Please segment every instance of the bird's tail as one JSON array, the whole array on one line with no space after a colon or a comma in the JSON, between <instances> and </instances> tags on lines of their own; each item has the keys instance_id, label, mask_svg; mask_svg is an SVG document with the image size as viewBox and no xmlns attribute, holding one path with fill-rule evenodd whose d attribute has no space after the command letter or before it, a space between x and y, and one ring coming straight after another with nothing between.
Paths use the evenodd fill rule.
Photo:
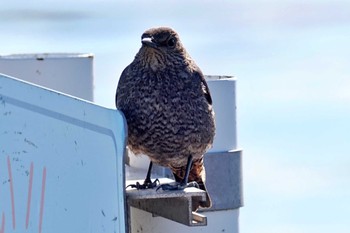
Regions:
<instances>
[{"instance_id":1,"label":"bird's tail","mask_svg":"<svg viewBox=\"0 0 350 233\"><path fill-rule=\"evenodd\" d=\"M207 191L205 184L205 177L206 179L205 168L203 162L203 157L201 158L192 162L192 166L189 175L188 182L190 182L194 181L198 184L200 189L205 191L206 193L206 200L204 201L198 201L197 203L193 203L194 210L198 209L199 206L203 208L210 208L212 204L211 199ZM172 167L171 169L177 182L181 182L185 176L186 166L181 167L177 168Z\"/></svg>"}]
</instances>

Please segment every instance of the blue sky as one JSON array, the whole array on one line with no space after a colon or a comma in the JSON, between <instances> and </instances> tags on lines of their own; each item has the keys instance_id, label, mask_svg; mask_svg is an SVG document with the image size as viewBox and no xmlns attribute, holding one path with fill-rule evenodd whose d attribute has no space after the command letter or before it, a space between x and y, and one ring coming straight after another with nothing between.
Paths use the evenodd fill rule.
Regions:
<instances>
[{"instance_id":1,"label":"blue sky","mask_svg":"<svg viewBox=\"0 0 350 233\"><path fill-rule=\"evenodd\" d=\"M244 149L244 192L245 206L241 210L240 218L241 232L278 233L298 233L349 232L350 201L350 151L349 147L350 131L350 1L315 0L303 1L258 1L173 1L30 1L13 0L0 8L1 54L14 53L59 52L90 52L95 54L95 102L106 107L114 107L115 87L122 69L131 62L140 45L140 36L145 29L160 25L169 25L178 31L187 49L205 74L235 75L238 79L237 95L238 101L238 145Z\"/></svg>"}]
</instances>

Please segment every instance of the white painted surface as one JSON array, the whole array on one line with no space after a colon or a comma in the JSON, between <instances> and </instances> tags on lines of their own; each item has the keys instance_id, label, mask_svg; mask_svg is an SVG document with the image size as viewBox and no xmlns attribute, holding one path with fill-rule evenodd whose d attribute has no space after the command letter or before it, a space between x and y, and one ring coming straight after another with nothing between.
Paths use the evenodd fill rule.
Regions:
<instances>
[{"instance_id":1,"label":"white painted surface","mask_svg":"<svg viewBox=\"0 0 350 233\"><path fill-rule=\"evenodd\" d=\"M236 126L236 78L229 76L206 76L207 82L212 96L213 102L213 106L215 113L216 133L213 146L208 152L224 152L237 149Z\"/></svg>"},{"instance_id":2,"label":"white painted surface","mask_svg":"<svg viewBox=\"0 0 350 233\"><path fill-rule=\"evenodd\" d=\"M115 110L107 109L93 104L0 75L0 232L39 232L62 233L113 232L125 233L124 204L124 164L123 155L125 143L125 122L121 113Z\"/></svg>"},{"instance_id":3,"label":"white painted surface","mask_svg":"<svg viewBox=\"0 0 350 233\"><path fill-rule=\"evenodd\" d=\"M26 54L6 55L0 56L0 73L2 73L14 77L48 88L81 98L86 100L93 101L93 54L80 54L58 53L56 54Z\"/></svg>"}]
</instances>

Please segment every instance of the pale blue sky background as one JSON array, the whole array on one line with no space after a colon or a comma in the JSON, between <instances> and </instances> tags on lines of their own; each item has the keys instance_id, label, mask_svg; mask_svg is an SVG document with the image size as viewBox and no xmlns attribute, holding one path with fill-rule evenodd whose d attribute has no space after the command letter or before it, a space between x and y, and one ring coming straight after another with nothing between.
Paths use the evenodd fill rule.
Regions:
<instances>
[{"instance_id":1,"label":"pale blue sky background","mask_svg":"<svg viewBox=\"0 0 350 233\"><path fill-rule=\"evenodd\" d=\"M245 207L241 209L240 222L241 233L346 233L350 231L350 57L350 1L323 0L295 1L260 0L216 1L132 1L92 0L30 1L13 0L0 5L0 53L75 52L90 52L95 54L95 102L106 107L114 107L115 87L122 69L131 62L140 45L140 36L145 29L159 25L169 25L178 31L187 49L205 74L235 75L238 79L238 143L244 150L244 191Z\"/></svg>"}]
</instances>

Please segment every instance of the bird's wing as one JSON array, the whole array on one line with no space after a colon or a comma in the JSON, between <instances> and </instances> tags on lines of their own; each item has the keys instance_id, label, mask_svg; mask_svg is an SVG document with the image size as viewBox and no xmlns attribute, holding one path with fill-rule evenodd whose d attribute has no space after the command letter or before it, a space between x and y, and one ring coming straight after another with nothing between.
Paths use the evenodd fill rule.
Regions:
<instances>
[{"instance_id":1,"label":"bird's wing","mask_svg":"<svg viewBox=\"0 0 350 233\"><path fill-rule=\"evenodd\" d=\"M115 100L115 104L118 109L118 103L117 105L118 97L118 93L120 93L121 87L125 81L125 79L126 79L129 67L128 65L123 71L119 79L118 85L116 91Z\"/></svg>"},{"instance_id":2,"label":"bird's wing","mask_svg":"<svg viewBox=\"0 0 350 233\"><path fill-rule=\"evenodd\" d=\"M199 71L200 72L195 72L195 76L199 77L201 84L205 97L210 105L212 105L212 100L210 92L206 81L203 74Z\"/></svg>"}]
</instances>

